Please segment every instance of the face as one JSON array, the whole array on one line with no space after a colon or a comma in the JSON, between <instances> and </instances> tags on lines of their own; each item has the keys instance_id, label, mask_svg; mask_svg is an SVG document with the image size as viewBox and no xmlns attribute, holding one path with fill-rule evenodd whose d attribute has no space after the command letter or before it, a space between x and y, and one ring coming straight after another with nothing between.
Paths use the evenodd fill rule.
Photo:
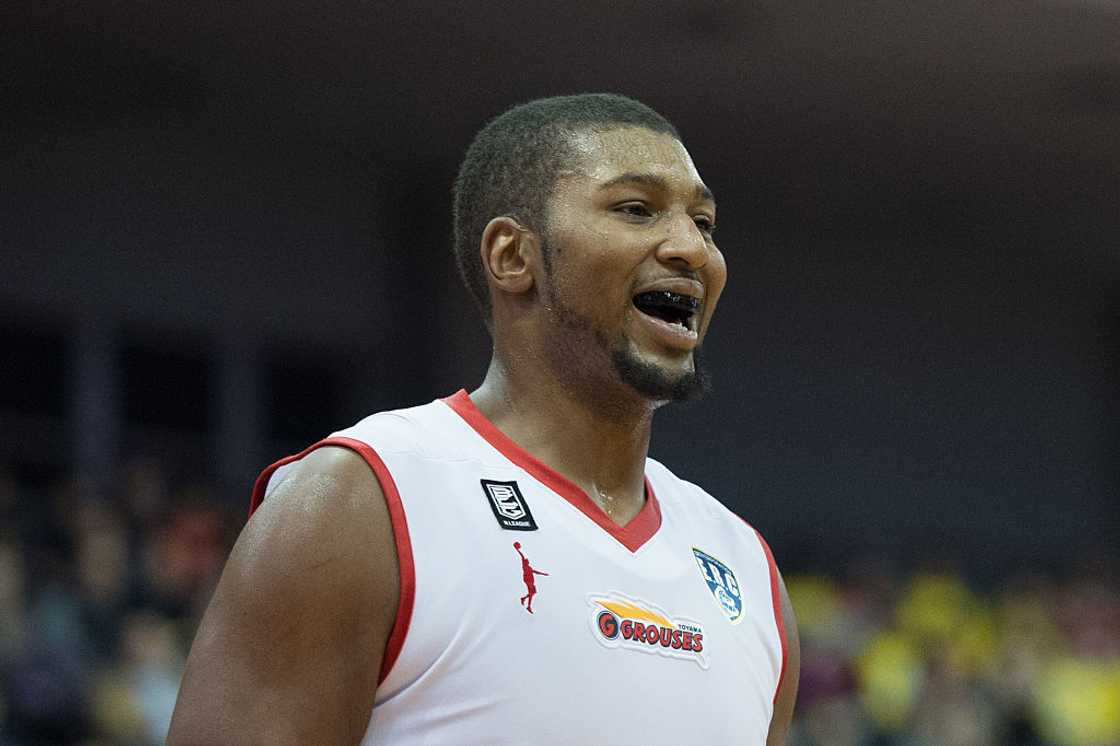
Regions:
<instances>
[{"instance_id":1,"label":"face","mask_svg":"<svg viewBox=\"0 0 1120 746\"><path fill-rule=\"evenodd\" d=\"M704 378L697 354L726 281L726 264L713 239L716 206L683 145L671 136L640 128L621 128L602 133L585 133L577 136L575 166L558 177L550 200L543 239L550 258L540 293L550 324L548 346L560 371L614 379L647 399L661 401L691 398L703 391Z\"/></svg>"}]
</instances>

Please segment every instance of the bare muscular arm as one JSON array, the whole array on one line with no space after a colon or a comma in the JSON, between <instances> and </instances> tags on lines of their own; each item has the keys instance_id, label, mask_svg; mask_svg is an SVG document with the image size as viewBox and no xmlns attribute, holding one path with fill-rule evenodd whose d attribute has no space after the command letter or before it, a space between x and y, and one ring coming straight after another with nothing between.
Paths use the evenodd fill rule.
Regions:
<instances>
[{"instance_id":1,"label":"bare muscular arm","mask_svg":"<svg viewBox=\"0 0 1120 746\"><path fill-rule=\"evenodd\" d=\"M782 619L786 637L787 657L784 676L775 701L774 710L767 739L766 746L783 746L786 742L788 731L792 720L799 681L800 663L800 647L795 615L784 582L779 574L778 579L779 584Z\"/></svg>"},{"instance_id":2,"label":"bare muscular arm","mask_svg":"<svg viewBox=\"0 0 1120 746\"><path fill-rule=\"evenodd\" d=\"M369 721L382 656L395 619L400 582L391 523L381 489L363 458L345 448L323 447L304 457L254 514L236 543L192 647L167 741L171 746L241 744L358 744Z\"/></svg>"}]
</instances>

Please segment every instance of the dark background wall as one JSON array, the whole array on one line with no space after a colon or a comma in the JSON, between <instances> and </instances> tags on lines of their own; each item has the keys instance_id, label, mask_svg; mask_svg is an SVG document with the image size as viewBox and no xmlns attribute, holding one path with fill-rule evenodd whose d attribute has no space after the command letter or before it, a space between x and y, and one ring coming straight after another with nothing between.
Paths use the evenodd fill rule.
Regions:
<instances>
[{"instance_id":1,"label":"dark background wall","mask_svg":"<svg viewBox=\"0 0 1120 746\"><path fill-rule=\"evenodd\" d=\"M676 122L720 205L719 241L732 273L708 346L717 389L709 400L659 413L653 454L754 522L790 565L830 564L868 553L962 561L981 574L1113 550L1120 525L1120 253L1120 10L1106 2L945 2L936 4L769 2L387 4L277 1L264 4L28 4L11 23L0 57L0 457L31 477L74 468L109 481L115 463L153 453L185 470L216 474L245 495L256 468L374 409L419 403L481 380L488 342L454 271L449 249L449 185L472 133L501 109L534 96L610 89L640 98Z\"/></svg>"}]
</instances>

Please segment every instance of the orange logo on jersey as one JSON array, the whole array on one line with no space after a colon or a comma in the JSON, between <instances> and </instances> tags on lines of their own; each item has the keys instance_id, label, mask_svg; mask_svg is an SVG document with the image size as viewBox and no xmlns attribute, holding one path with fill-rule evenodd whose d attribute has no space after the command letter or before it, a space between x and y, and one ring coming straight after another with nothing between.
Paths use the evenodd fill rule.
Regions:
<instances>
[{"instance_id":1,"label":"orange logo on jersey","mask_svg":"<svg viewBox=\"0 0 1120 746\"><path fill-rule=\"evenodd\" d=\"M704 645L703 627L696 621L670 615L656 605L615 592L604 595L592 594L588 596L592 632L599 642L610 649L622 647L673 658L692 660L705 669L709 666Z\"/></svg>"}]
</instances>

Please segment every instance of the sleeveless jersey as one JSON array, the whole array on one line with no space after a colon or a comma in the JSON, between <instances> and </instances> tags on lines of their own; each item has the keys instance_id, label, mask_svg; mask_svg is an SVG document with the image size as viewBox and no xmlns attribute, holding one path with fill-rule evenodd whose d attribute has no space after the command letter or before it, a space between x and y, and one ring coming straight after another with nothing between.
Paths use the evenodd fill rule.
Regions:
<instances>
[{"instance_id":1,"label":"sleeveless jersey","mask_svg":"<svg viewBox=\"0 0 1120 746\"><path fill-rule=\"evenodd\" d=\"M285 467L317 447L335 444L353 449L367 461L379 482L389 507L399 560L401 592L396 621L385 653L371 720L362 744L764 743L787 658L775 567L768 547L756 531L698 487L680 479L655 460L646 460L646 502L638 515L621 528L571 482L516 445L477 410L464 390L420 407L376 414L265 470L254 488L253 509L282 478Z\"/></svg>"}]
</instances>

